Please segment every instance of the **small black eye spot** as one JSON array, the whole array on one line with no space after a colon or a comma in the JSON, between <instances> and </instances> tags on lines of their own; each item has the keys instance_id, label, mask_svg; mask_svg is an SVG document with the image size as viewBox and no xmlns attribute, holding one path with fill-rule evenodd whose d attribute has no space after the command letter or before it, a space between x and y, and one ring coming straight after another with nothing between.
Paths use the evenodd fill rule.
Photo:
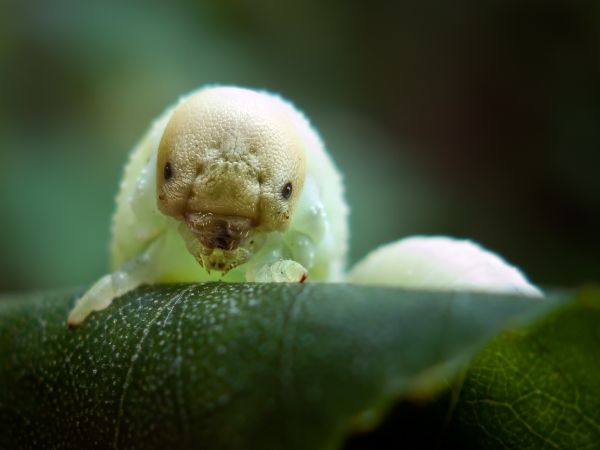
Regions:
<instances>
[{"instance_id":1,"label":"small black eye spot","mask_svg":"<svg viewBox=\"0 0 600 450\"><path fill-rule=\"evenodd\" d=\"M173 175L173 171L170 163L168 162L167 162L164 167L163 173L164 177L165 180L169 180L172 176Z\"/></svg>"},{"instance_id":2,"label":"small black eye spot","mask_svg":"<svg viewBox=\"0 0 600 450\"><path fill-rule=\"evenodd\" d=\"M292 193L292 186L291 182L287 182L283 187L281 193L282 197L287 200L288 199L289 199Z\"/></svg>"}]
</instances>

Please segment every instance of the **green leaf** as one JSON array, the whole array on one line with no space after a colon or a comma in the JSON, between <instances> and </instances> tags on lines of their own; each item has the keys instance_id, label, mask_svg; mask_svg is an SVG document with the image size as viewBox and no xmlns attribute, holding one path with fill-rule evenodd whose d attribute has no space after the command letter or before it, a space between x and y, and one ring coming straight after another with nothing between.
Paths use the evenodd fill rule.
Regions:
<instances>
[{"instance_id":1,"label":"green leaf","mask_svg":"<svg viewBox=\"0 0 600 450\"><path fill-rule=\"evenodd\" d=\"M546 303L530 299L478 294L424 293L336 284L213 284L144 287L116 300L110 307L89 317L80 328L69 331L64 323L79 291L3 298L0 305L0 448L60 447L77 448L336 449L348 433L373 427L388 409L403 398L432 395L455 376L462 364L493 334L513 318L540 312Z\"/></svg>"},{"instance_id":2,"label":"green leaf","mask_svg":"<svg viewBox=\"0 0 600 450\"><path fill-rule=\"evenodd\" d=\"M543 320L525 329L508 331L497 338L476 357L467 374L454 415L453 432L461 437L463 443L477 443L477 447L490 448L551 449L555 448L584 449L600 448L600 289L588 289L580 292L574 300L552 312Z\"/></svg>"}]
</instances>

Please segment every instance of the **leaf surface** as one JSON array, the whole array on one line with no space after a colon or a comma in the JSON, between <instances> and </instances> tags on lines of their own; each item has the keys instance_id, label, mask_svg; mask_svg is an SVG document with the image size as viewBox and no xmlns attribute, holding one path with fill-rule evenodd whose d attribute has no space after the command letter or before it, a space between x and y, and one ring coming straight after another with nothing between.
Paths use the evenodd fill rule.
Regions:
<instances>
[{"instance_id":1,"label":"leaf surface","mask_svg":"<svg viewBox=\"0 0 600 450\"><path fill-rule=\"evenodd\" d=\"M474 360L468 371L454 415L452 426L465 444L469 442L483 448L563 449L600 449L600 289L583 289L569 304L560 305L543 319L524 329L509 330L492 341Z\"/></svg>"},{"instance_id":2,"label":"leaf surface","mask_svg":"<svg viewBox=\"0 0 600 450\"><path fill-rule=\"evenodd\" d=\"M4 448L108 448L337 449L347 434L375 426L386 411L402 399L433 395L454 378L464 364L489 338L516 318L533 317L548 309L548 303L525 298L467 293L432 293L339 284L205 284L143 287L114 301L108 309L93 314L77 329L69 331L64 324L68 313L80 291L6 297L0 300L0 446Z\"/></svg>"}]
</instances>

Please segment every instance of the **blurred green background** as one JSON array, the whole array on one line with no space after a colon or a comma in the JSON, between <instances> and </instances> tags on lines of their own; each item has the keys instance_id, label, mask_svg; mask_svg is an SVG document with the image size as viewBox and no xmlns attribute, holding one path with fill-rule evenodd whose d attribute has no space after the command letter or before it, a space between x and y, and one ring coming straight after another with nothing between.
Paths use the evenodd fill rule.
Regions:
<instances>
[{"instance_id":1,"label":"blurred green background","mask_svg":"<svg viewBox=\"0 0 600 450\"><path fill-rule=\"evenodd\" d=\"M479 0L390 2L298 1L127 2L112 0L74 1L3 1L0 7L0 250L0 291L65 286L90 283L107 270L110 215L126 155L153 118L180 95L206 83L230 83L276 91L295 102L313 120L345 176L348 200L352 207L352 262L382 242L417 233L440 233L475 239L523 268L536 283L567 286L600 279L600 176L600 3L592 1Z\"/></svg>"}]
</instances>

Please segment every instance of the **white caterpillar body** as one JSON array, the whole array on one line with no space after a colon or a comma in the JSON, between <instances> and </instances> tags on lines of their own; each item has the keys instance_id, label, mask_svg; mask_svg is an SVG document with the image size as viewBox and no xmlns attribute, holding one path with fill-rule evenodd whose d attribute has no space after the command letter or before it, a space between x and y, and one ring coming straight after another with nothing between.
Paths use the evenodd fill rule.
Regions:
<instances>
[{"instance_id":1,"label":"white caterpillar body","mask_svg":"<svg viewBox=\"0 0 600 450\"><path fill-rule=\"evenodd\" d=\"M341 280L344 268L348 238L347 219L348 211L343 195L340 175L326 152L320 139L303 115L290 104L273 95L238 88L221 87L202 89L182 98L175 107L169 108L154 124L140 144L135 148L128 163L117 199L117 208L113 221L112 262L114 271L127 262L158 236L166 242L163 249L164 257L156 260L157 281L203 281L208 280L249 281L248 269L256 269L251 263L232 267L227 273L209 268L210 272L201 266L187 248L180 234L181 222L165 215L158 209L156 195L157 151L166 126L178 106L186 103L190 97L199 96L207 103L228 98L240 109L251 109L267 102L272 110L267 113L285 115L302 140L302 148L306 155L306 167L303 187L293 216L286 230L271 232L269 236L257 236L255 240L266 240L252 256L274 261L285 259L297 261L309 271L312 280ZM237 140L237 148L230 148L231 152L246 153L248 144L243 137L244 131L234 121L225 132L221 146L228 146L227 139ZM226 114L243 114L230 107ZM247 122L253 110L239 120ZM275 165L276 159L269 160ZM230 165L229 170L236 170Z\"/></svg>"},{"instance_id":2,"label":"white caterpillar body","mask_svg":"<svg viewBox=\"0 0 600 450\"><path fill-rule=\"evenodd\" d=\"M520 270L509 264L497 255L468 240L461 240L440 236L414 236L385 245L373 251L350 271L347 278L351 283L398 286L414 289L469 291L481 291L540 297L542 295L540 290L528 282Z\"/></svg>"},{"instance_id":3,"label":"white caterpillar body","mask_svg":"<svg viewBox=\"0 0 600 450\"><path fill-rule=\"evenodd\" d=\"M78 326L92 311L105 308L116 297L143 283L221 280L228 281L300 282L306 280L340 281L344 273L348 241L348 209L343 195L342 180L316 132L301 112L276 95L234 87L205 87L185 96L161 115L134 149L126 166L117 199L117 207L113 220L111 251L113 272L99 280L78 302L69 317L68 324Z\"/></svg>"},{"instance_id":4,"label":"white caterpillar body","mask_svg":"<svg viewBox=\"0 0 600 450\"><path fill-rule=\"evenodd\" d=\"M342 179L317 134L302 113L276 95L235 87L205 87L184 96L158 118L132 152L123 175L113 221L111 251L113 272L97 281L76 304L68 319L69 326L78 326L92 311L106 308L114 298L144 283L220 280L230 282L291 282L344 280L348 240L348 209L343 193ZM449 289L465 287L499 291L516 291L532 295L539 294L517 270L502 261L490 269L498 276L491 282L460 283L464 273L454 269L453 258L462 263L458 267L489 265L490 253L478 247L468 248L429 238L419 238L422 245L390 245L375 252L351 271L346 280L359 283L373 282L400 286ZM419 267L411 277L406 276L407 267ZM443 259L435 249L445 249ZM428 276L433 273L446 276Z\"/></svg>"}]
</instances>

